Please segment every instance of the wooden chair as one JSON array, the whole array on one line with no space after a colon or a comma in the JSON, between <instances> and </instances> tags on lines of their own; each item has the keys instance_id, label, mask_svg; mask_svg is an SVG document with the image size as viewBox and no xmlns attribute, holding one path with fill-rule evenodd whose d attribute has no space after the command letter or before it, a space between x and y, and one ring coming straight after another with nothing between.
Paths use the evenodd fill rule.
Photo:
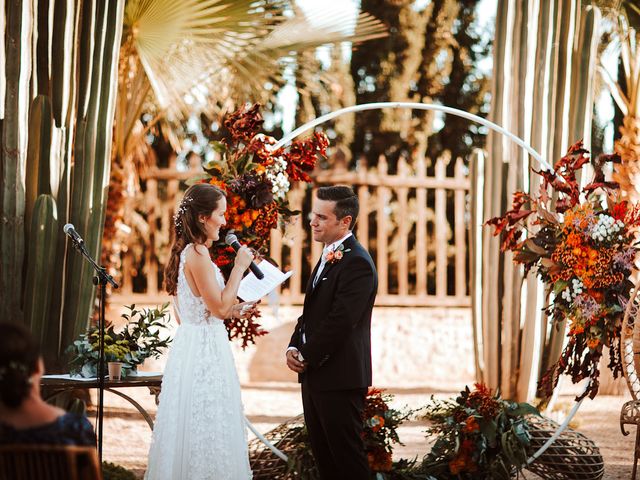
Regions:
<instances>
[{"instance_id":1,"label":"wooden chair","mask_svg":"<svg viewBox=\"0 0 640 480\"><path fill-rule=\"evenodd\" d=\"M633 400L625 403L622 408L620 418L620 425L623 436L629 435L630 432L625 430L625 425L636 425L636 438L634 452L634 462L631 480L635 480L636 478L638 460L640 459L640 400Z\"/></svg>"},{"instance_id":2,"label":"wooden chair","mask_svg":"<svg viewBox=\"0 0 640 480\"><path fill-rule=\"evenodd\" d=\"M101 480L102 476L95 448L86 446L48 445L21 445L0 445L0 480Z\"/></svg>"}]
</instances>

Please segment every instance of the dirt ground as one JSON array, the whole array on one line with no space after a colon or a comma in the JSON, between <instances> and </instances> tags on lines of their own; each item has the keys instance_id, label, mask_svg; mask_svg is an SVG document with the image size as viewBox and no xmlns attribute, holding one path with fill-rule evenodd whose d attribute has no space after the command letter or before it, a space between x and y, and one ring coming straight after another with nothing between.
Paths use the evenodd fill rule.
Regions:
<instances>
[{"instance_id":1,"label":"dirt ground","mask_svg":"<svg viewBox=\"0 0 640 480\"><path fill-rule=\"evenodd\" d=\"M621 433L619 423L620 410L624 402L631 398L627 396L599 396L594 400L585 400L571 425L594 441L600 449L605 462L605 479L631 479L635 430L631 427L631 434L625 437ZM141 479L144 473L151 434L149 427L140 414L125 400L113 394L105 393L105 409L103 459L133 470ZM260 433L266 432L302 411L298 385L288 382L272 383L243 384L243 397L246 415ZM430 448L423 435L426 423L418 421L409 421L401 427L399 433L404 446L398 446L393 455L397 458L421 458ZM408 388L386 390L395 395L394 406L416 408L425 405L433 394L440 399L452 396L458 392L438 392L431 389ZM154 416L156 409L154 401L145 388L122 390L137 401ZM572 396L565 396L557 404L570 408L572 404ZM539 478L532 474L526 473L526 479ZM95 410L90 410L89 415L95 415Z\"/></svg>"}]
</instances>

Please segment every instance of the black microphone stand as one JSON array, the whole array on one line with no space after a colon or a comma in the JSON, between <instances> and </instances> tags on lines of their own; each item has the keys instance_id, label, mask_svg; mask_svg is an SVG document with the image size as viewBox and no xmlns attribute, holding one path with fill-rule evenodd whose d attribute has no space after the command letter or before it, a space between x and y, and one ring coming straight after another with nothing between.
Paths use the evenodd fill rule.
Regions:
<instances>
[{"instance_id":1,"label":"black microphone stand","mask_svg":"<svg viewBox=\"0 0 640 480\"><path fill-rule=\"evenodd\" d=\"M111 275L109 275L104 267L98 265L88 252L83 241L70 236L72 243L77 250L85 257L95 270L96 274L93 278L93 284L99 287L99 315L98 320L99 342L99 356L97 374L99 395L98 404L97 438L99 463L102 465L102 452L103 436L104 390L105 368L104 339L106 292L106 286L108 282L115 290L119 287Z\"/></svg>"}]
</instances>

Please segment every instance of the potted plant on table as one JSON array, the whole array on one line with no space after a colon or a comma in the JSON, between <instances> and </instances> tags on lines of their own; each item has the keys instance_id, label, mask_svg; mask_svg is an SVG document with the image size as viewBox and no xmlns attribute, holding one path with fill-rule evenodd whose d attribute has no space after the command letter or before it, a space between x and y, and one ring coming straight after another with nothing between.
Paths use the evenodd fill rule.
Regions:
<instances>
[{"instance_id":1,"label":"potted plant on table","mask_svg":"<svg viewBox=\"0 0 640 480\"><path fill-rule=\"evenodd\" d=\"M162 337L161 332L169 327L170 316L168 310L168 302L158 308L137 310L135 305L127 306L129 312L121 315L127 322L123 328L117 332L112 324L106 325L104 339L105 362L122 362L122 377L129 375L148 358L158 358L171 341L170 336ZM88 378L97 376L97 370L99 358L99 330L97 326L93 326L87 332L80 335L67 350L73 357L70 363L70 374Z\"/></svg>"}]
</instances>

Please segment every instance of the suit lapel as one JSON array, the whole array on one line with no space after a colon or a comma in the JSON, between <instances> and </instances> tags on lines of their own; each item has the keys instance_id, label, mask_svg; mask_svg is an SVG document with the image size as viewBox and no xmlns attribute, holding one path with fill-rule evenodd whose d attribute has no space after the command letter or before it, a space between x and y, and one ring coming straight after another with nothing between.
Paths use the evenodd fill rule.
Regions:
<instances>
[{"instance_id":1,"label":"suit lapel","mask_svg":"<svg viewBox=\"0 0 640 480\"><path fill-rule=\"evenodd\" d=\"M338 262L327 262L319 277L318 281L314 288L313 284L313 280L315 276L320 263L320 260L315 268L309 283L307 286L307 294L315 292L319 286L322 281L322 278L326 276L328 273ZM351 253L345 251L351 249L352 251L355 244L355 237L353 234L342 243L344 247L343 251L345 255Z\"/></svg>"},{"instance_id":2,"label":"suit lapel","mask_svg":"<svg viewBox=\"0 0 640 480\"><path fill-rule=\"evenodd\" d=\"M316 287L312 286L312 292L315 292L319 286L322 281L323 276L325 276L332 267L333 267L334 263L327 262L321 273L315 286Z\"/></svg>"},{"instance_id":3,"label":"suit lapel","mask_svg":"<svg viewBox=\"0 0 640 480\"><path fill-rule=\"evenodd\" d=\"M308 280L306 288L306 295L308 295L312 292L314 288L313 285L313 281L317 273L317 271L321 263L321 259L319 259L315 266L309 279Z\"/></svg>"}]
</instances>

